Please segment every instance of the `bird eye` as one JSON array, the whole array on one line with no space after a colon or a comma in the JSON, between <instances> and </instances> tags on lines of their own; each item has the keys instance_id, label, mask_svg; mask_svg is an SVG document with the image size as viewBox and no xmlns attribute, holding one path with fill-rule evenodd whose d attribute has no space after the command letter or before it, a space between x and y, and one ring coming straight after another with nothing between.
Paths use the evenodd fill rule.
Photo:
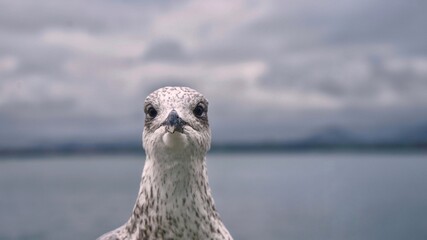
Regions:
<instances>
[{"instance_id":1,"label":"bird eye","mask_svg":"<svg viewBox=\"0 0 427 240\"><path fill-rule=\"evenodd\" d=\"M194 115L197 117L202 117L202 116L205 111L204 107L201 105L197 105L193 111Z\"/></svg>"},{"instance_id":2,"label":"bird eye","mask_svg":"<svg viewBox=\"0 0 427 240\"><path fill-rule=\"evenodd\" d=\"M157 110L153 107L151 106L147 108L146 113L149 117L154 118L157 116Z\"/></svg>"}]
</instances>

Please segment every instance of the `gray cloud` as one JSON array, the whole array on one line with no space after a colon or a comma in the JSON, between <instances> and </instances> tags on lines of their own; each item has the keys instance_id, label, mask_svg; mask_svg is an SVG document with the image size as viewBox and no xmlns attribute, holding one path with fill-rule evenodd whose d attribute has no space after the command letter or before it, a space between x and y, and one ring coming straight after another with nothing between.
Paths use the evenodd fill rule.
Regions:
<instances>
[{"instance_id":1,"label":"gray cloud","mask_svg":"<svg viewBox=\"0 0 427 240\"><path fill-rule=\"evenodd\" d=\"M216 141L240 141L285 140L302 138L322 128L336 125L368 137L385 136L387 132L399 132L414 126L424 126L427 121L427 115L422 110L427 106L427 44L427 35L423 29L427 19L423 11L425 3L421 1L317 1L266 1L259 3L248 1L232 2L224 1L206 2L188 1L178 4L168 1L117 1L71 2L42 0L32 4L24 1L2 2L0 11L0 147L33 145L39 142L96 141L105 142L118 140L139 141L143 118L142 107L145 96L154 89L167 85L185 85L198 89L211 100L210 117Z\"/></svg>"},{"instance_id":2,"label":"gray cloud","mask_svg":"<svg viewBox=\"0 0 427 240\"><path fill-rule=\"evenodd\" d=\"M158 40L150 46L146 53L145 52L144 59L146 61L162 61L167 62L171 61L184 62L189 60L189 57L182 45L178 42L173 40Z\"/></svg>"},{"instance_id":3,"label":"gray cloud","mask_svg":"<svg viewBox=\"0 0 427 240\"><path fill-rule=\"evenodd\" d=\"M349 43L361 43L366 44L379 43L392 45L404 53L413 55L426 54L427 48L426 42L427 40L427 34L423 30L423 22L427 21L427 17L423 13L427 6L426 2L417 0L403 1L393 0L395 1L375 1L370 4L366 4L355 11L350 13L346 16L326 39L334 43L340 42Z\"/></svg>"}]
</instances>

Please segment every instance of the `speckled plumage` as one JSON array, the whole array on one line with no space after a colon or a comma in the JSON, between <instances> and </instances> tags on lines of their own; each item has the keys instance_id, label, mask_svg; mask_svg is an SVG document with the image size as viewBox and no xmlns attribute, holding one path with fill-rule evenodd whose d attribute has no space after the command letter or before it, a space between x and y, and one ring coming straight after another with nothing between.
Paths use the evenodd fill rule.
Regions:
<instances>
[{"instance_id":1,"label":"speckled plumage","mask_svg":"<svg viewBox=\"0 0 427 240\"><path fill-rule=\"evenodd\" d=\"M147 155L144 167L138 196L130 219L122 226L102 236L97 240L177 239L223 239L232 240L231 236L223 224L215 208L208 181L205 159L206 152L210 149L211 137L207 114L208 102L201 94L192 89L184 87L165 87L155 91L146 98L144 107L146 115L143 136L143 145Z\"/></svg>"}]
</instances>

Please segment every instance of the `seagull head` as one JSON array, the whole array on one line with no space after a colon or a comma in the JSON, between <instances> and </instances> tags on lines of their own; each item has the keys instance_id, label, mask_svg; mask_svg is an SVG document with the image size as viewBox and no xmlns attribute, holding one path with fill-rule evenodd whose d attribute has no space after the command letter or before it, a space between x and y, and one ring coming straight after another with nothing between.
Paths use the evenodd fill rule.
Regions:
<instances>
[{"instance_id":1,"label":"seagull head","mask_svg":"<svg viewBox=\"0 0 427 240\"><path fill-rule=\"evenodd\" d=\"M145 120L143 135L143 144L147 153L158 151L164 151L169 149L180 150L184 150L193 149L205 153L210 149L211 135L207 114L208 110L208 101L202 94L188 87L165 87L157 90L150 94L146 99L144 104Z\"/></svg>"}]
</instances>

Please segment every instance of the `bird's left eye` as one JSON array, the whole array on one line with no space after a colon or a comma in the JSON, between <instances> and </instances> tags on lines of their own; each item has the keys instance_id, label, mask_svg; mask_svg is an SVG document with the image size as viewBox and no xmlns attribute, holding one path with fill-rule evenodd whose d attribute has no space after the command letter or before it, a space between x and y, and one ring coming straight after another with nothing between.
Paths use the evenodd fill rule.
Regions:
<instances>
[{"instance_id":1,"label":"bird's left eye","mask_svg":"<svg viewBox=\"0 0 427 240\"><path fill-rule=\"evenodd\" d=\"M193 112L196 117L202 117L203 113L204 115L205 109L202 105L198 105L194 108Z\"/></svg>"}]
</instances>

